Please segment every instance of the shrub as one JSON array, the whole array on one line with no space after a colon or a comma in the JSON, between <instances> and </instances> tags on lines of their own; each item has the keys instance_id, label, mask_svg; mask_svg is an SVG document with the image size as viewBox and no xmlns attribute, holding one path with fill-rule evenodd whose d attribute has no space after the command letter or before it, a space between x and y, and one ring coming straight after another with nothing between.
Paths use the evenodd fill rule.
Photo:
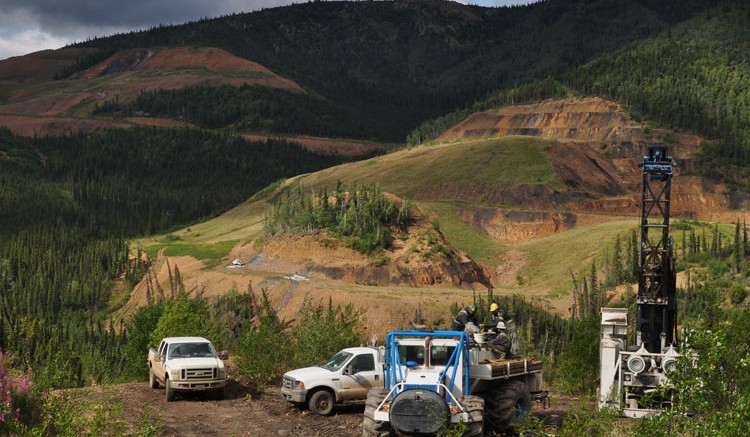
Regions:
<instances>
[{"instance_id":1,"label":"shrub","mask_svg":"<svg viewBox=\"0 0 750 437\"><path fill-rule=\"evenodd\" d=\"M730 300L734 305L738 305L744 302L747 297L747 289L743 284L734 282L730 287L729 294L730 292Z\"/></svg>"},{"instance_id":2,"label":"shrub","mask_svg":"<svg viewBox=\"0 0 750 437\"><path fill-rule=\"evenodd\" d=\"M334 307L330 299L327 307L314 304L308 295L300 311L300 322L294 330L294 347L293 367L306 366L324 362L341 349L358 345L362 343L364 338L363 325L361 318L362 310L355 310L351 304L344 306L339 305Z\"/></svg>"},{"instance_id":3,"label":"shrub","mask_svg":"<svg viewBox=\"0 0 750 437\"><path fill-rule=\"evenodd\" d=\"M255 313L257 319L255 324L249 326L244 334L238 339L236 364L239 373L250 376L250 386L258 386L279 380L288 367L293 346L291 333L287 331L289 323L280 319L270 303L267 294L264 289L261 302L256 308Z\"/></svg>"},{"instance_id":4,"label":"shrub","mask_svg":"<svg viewBox=\"0 0 750 437\"><path fill-rule=\"evenodd\" d=\"M2 398L0 402L0 435L24 434L30 429L38 425L41 421L41 410L47 394L36 388L31 379L31 368L24 372L20 372L9 367L10 359L9 355L0 351L0 394Z\"/></svg>"},{"instance_id":5,"label":"shrub","mask_svg":"<svg viewBox=\"0 0 750 437\"><path fill-rule=\"evenodd\" d=\"M573 321L573 334L561 355L561 362L559 371L560 381L563 389L572 393L592 393L597 388L599 372L599 322L598 317L593 316L583 319Z\"/></svg>"},{"instance_id":6,"label":"shrub","mask_svg":"<svg viewBox=\"0 0 750 437\"><path fill-rule=\"evenodd\" d=\"M247 293L241 293L234 287L227 293L216 297L208 301L209 323L209 338L218 350L229 349L235 349L239 333L247 330L250 325L254 315L254 311L255 299L252 293L252 289L249 285Z\"/></svg>"},{"instance_id":7,"label":"shrub","mask_svg":"<svg viewBox=\"0 0 750 437\"><path fill-rule=\"evenodd\" d=\"M156 304L140 308L132 318L127 322L126 327L127 341L123 348L124 367L123 374L124 378L144 379L147 374L144 364L144 358L148 352L148 348L157 346L152 339L152 335L156 328L164 312L165 304Z\"/></svg>"},{"instance_id":8,"label":"shrub","mask_svg":"<svg viewBox=\"0 0 750 437\"><path fill-rule=\"evenodd\" d=\"M184 292L180 292L175 297L171 298L164 303L164 308L155 328L151 335L151 345L158 345L161 340L166 337L179 336L209 336L209 315L207 303L205 299L200 297L193 298Z\"/></svg>"},{"instance_id":9,"label":"shrub","mask_svg":"<svg viewBox=\"0 0 750 437\"><path fill-rule=\"evenodd\" d=\"M280 319L270 303L267 294L263 291L260 304L255 309L256 317L253 324L239 337L236 354L236 362L239 373L246 375L250 378L250 386L256 386L278 381L289 368L308 366L324 362L340 349L361 344L364 338L363 332L362 311L355 310L352 305L334 306L330 300L327 306L315 304L307 296L300 311L300 318L293 327L292 322Z\"/></svg>"}]
</instances>

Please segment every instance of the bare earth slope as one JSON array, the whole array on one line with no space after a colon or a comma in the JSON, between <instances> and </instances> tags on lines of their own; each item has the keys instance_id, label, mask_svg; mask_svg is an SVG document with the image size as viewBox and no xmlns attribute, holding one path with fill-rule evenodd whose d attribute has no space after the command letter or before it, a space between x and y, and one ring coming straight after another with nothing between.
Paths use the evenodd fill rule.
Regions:
<instances>
[{"instance_id":1,"label":"bare earth slope","mask_svg":"<svg viewBox=\"0 0 750 437\"><path fill-rule=\"evenodd\" d=\"M35 54L0 61L0 79L4 85L0 107L0 124L21 135L52 135L81 131L88 132L107 127L125 127L129 124L140 124L139 118L132 118L125 122L106 119L91 119L88 114L95 105L114 99L125 101L132 99L140 92L161 89L175 89L198 84L220 85L224 84L238 86L244 84L254 84L301 93L305 92L299 85L288 79L279 76L263 66L248 60L239 58L221 49L208 47L190 48L184 46L170 48L136 49L119 52L81 74L64 80L52 80L44 75L31 76L26 70L33 71L37 67L48 74L60 64L48 59L56 52ZM168 120L160 124L182 124ZM154 124L153 120L147 119L142 124Z\"/></svg>"}]
</instances>

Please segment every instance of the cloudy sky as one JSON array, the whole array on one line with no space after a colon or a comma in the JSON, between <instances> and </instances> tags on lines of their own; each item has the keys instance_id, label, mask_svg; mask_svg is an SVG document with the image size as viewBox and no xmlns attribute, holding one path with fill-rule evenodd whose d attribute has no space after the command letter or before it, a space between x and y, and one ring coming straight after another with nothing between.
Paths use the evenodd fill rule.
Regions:
<instances>
[{"instance_id":1,"label":"cloudy sky","mask_svg":"<svg viewBox=\"0 0 750 437\"><path fill-rule=\"evenodd\" d=\"M1 0L0 5L0 60L45 49L56 49L71 43L83 41L89 38L151 27L160 24L178 24L206 17L214 17L236 12L245 12L303 2L307 0L96 0ZM454 0L461 3L485 6L497 6L528 3L534 0Z\"/></svg>"}]
</instances>

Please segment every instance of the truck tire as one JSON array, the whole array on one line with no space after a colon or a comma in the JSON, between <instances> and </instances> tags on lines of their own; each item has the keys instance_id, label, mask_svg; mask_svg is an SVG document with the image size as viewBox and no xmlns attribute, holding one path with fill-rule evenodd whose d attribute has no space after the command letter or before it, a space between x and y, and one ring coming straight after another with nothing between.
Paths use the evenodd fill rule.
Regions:
<instances>
[{"instance_id":1,"label":"truck tire","mask_svg":"<svg viewBox=\"0 0 750 437\"><path fill-rule=\"evenodd\" d=\"M149 371L149 384L152 389L158 389L160 384L156 378L152 368L150 368Z\"/></svg>"},{"instance_id":2,"label":"truck tire","mask_svg":"<svg viewBox=\"0 0 750 437\"><path fill-rule=\"evenodd\" d=\"M363 437L391 437L395 436L395 432L389 422L376 421L374 418L374 412L391 390L383 388L376 388L369 391L366 401L363 422Z\"/></svg>"},{"instance_id":3,"label":"truck tire","mask_svg":"<svg viewBox=\"0 0 750 437\"><path fill-rule=\"evenodd\" d=\"M310 397L308 401L308 407L311 412L323 416L327 416L331 414L333 410L335 400L333 394L327 390L321 388L321 390L314 392Z\"/></svg>"},{"instance_id":4,"label":"truck tire","mask_svg":"<svg viewBox=\"0 0 750 437\"><path fill-rule=\"evenodd\" d=\"M485 411L484 418L489 428L496 432L505 432L522 423L531 408L531 396L524 381L520 380L510 380L502 383L491 389L483 394L485 401Z\"/></svg>"},{"instance_id":5,"label":"truck tire","mask_svg":"<svg viewBox=\"0 0 750 437\"><path fill-rule=\"evenodd\" d=\"M165 378L165 382L166 402L170 402L174 401L175 397L174 392L169 379L167 375Z\"/></svg>"},{"instance_id":6,"label":"truck tire","mask_svg":"<svg viewBox=\"0 0 750 437\"><path fill-rule=\"evenodd\" d=\"M468 396L463 398L461 402L469 415L469 419L466 424L468 429L464 432L463 437L482 437L484 434L484 413L485 403L484 399L478 396Z\"/></svg>"}]
</instances>

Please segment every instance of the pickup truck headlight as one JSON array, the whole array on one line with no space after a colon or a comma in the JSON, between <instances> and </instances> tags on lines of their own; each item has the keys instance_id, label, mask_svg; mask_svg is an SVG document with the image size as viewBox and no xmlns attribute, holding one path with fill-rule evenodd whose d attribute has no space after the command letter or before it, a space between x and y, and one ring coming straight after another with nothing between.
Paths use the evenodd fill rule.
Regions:
<instances>
[{"instance_id":1,"label":"pickup truck headlight","mask_svg":"<svg viewBox=\"0 0 750 437\"><path fill-rule=\"evenodd\" d=\"M292 385L294 386L291 388L298 390L303 390L305 389L304 382L294 380Z\"/></svg>"},{"instance_id":2,"label":"pickup truck headlight","mask_svg":"<svg viewBox=\"0 0 750 437\"><path fill-rule=\"evenodd\" d=\"M175 380L179 380L180 378L180 370L178 369L174 369L170 371L170 379L174 381Z\"/></svg>"},{"instance_id":3,"label":"pickup truck headlight","mask_svg":"<svg viewBox=\"0 0 750 437\"><path fill-rule=\"evenodd\" d=\"M218 379L225 379L226 377L226 368L219 368L218 371Z\"/></svg>"}]
</instances>

